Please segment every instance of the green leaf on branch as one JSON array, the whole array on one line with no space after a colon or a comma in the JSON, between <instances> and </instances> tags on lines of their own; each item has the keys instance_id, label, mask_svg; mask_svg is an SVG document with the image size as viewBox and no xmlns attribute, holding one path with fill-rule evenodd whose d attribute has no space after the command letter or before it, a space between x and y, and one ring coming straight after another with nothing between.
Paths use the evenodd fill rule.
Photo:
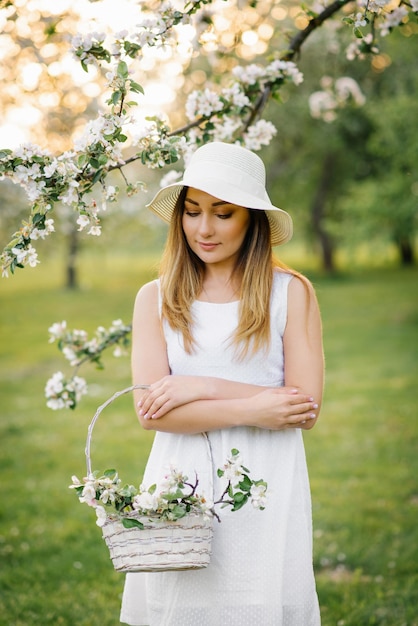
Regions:
<instances>
[{"instance_id":1,"label":"green leaf on branch","mask_svg":"<svg viewBox=\"0 0 418 626\"><path fill-rule=\"evenodd\" d=\"M143 94L145 93L143 87L138 83L132 80L130 82L130 90L136 93L140 93Z\"/></svg>"},{"instance_id":2,"label":"green leaf on branch","mask_svg":"<svg viewBox=\"0 0 418 626\"><path fill-rule=\"evenodd\" d=\"M45 215L38 213L37 213L32 216L32 221L33 225L38 226L45 222Z\"/></svg>"},{"instance_id":3,"label":"green leaf on branch","mask_svg":"<svg viewBox=\"0 0 418 626\"><path fill-rule=\"evenodd\" d=\"M77 159L77 164L79 168L83 168L89 162L89 158L87 154L81 154Z\"/></svg>"},{"instance_id":4,"label":"green leaf on branch","mask_svg":"<svg viewBox=\"0 0 418 626\"><path fill-rule=\"evenodd\" d=\"M92 185L93 185L99 180L100 180L103 174L103 169L101 168L99 169L98 169L94 176L92 180Z\"/></svg>"},{"instance_id":5,"label":"green leaf on branch","mask_svg":"<svg viewBox=\"0 0 418 626\"><path fill-rule=\"evenodd\" d=\"M232 508L232 511L236 511L242 508L246 503L248 499L248 494L243 494L239 492L235 494L234 495L234 504Z\"/></svg>"},{"instance_id":6,"label":"green leaf on branch","mask_svg":"<svg viewBox=\"0 0 418 626\"><path fill-rule=\"evenodd\" d=\"M166 500L170 502L181 499L183 496L184 495L181 490L180 491L179 489L174 492L170 492L163 495L162 497Z\"/></svg>"},{"instance_id":7,"label":"green leaf on branch","mask_svg":"<svg viewBox=\"0 0 418 626\"><path fill-rule=\"evenodd\" d=\"M132 528L137 528L144 529L144 524L138 520L133 518L123 518L122 520L122 524L125 528L129 529Z\"/></svg>"},{"instance_id":8,"label":"green leaf on branch","mask_svg":"<svg viewBox=\"0 0 418 626\"><path fill-rule=\"evenodd\" d=\"M178 505L176 505L171 511L173 515L174 515L176 519L179 519L183 517L187 514L187 511L185 507Z\"/></svg>"},{"instance_id":9,"label":"green leaf on branch","mask_svg":"<svg viewBox=\"0 0 418 626\"><path fill-rule=\"evenodd\" d=\"M122 93L120 90L116 90L118 91L113 92L110 98L107 102L108 104L112 104L115 105L119 102L122 97Z\"/></svg>"},{"instance_id":10,"label":"green leaf on branch","mask_svg":"<svg viewBox=\"0 0 418 626\"><path fill-rule=\"evenodd\" d=\"M141 49L141 45L133 43L128 41L124 41L123 47L124 47L125 52L129 57L134 58L135 58L138 53Z\"/></svg>"},{"instance_id":11,"label":"green leaf on branch","mask_svg":"<svg viewBox=\"0 0 418 626\"><path fill-rule=\"evenodd\" d=\"M245 491L249 492L251 488L252 484L252 482L248 475L244 475L243 480L239 482L239 487L244 491Z\"/></svg>"},{"instance_id":12,"label":"green leaf on branch","mask_svg":"<svg viewBox=\"0 0 418 626\"><path fill-rule=\"evenodd\" d=\"M117 72L117 76L122 79L125 80L127 79L129 74L128 67L125 61L121 61L118 63Z\"/></svg>"}]
</instances>

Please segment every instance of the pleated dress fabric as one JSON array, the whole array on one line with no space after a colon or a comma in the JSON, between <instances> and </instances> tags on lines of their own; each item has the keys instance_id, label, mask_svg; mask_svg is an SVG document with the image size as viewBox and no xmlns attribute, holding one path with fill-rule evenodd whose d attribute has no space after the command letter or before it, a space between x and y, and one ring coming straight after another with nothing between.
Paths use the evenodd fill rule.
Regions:
<instances>
[{"instance_id":1,"label":"pleated dress fabric","mask_svg":"<svg viewBox=\"0 0 418 626\"><path fill-rule=\"evenodd\" d=\"M171 462L192 478L198 473L200 492L210 492L210 473L214 484L215 499L222 493L215 470L223 465L232 448L240 450L243 463L250 471L253 479L263 478L268 484L268 497L265 511L256 510L249 504L237 512L220 508L221 524L215 520L211 562L206 569L175 572L126 574L120 621L133 626L320 626L320 616L312 563L312 519L310 489L301 429L273 431L249 427L237 427L209 432L214 466L209 463L205 441L201 434L185 435L157 432L154 441L143 480L144 484L150 485L161 480ZM171 374L211 376L269 387L283 386L283 338L287 317L287 291L292 275L275 270L270 308L271 316L271 341L269 349L238 360L230 339L237 325L239 302L220 304L197 301L193 304L194 328L197 347L192 355L185 353L181 336L163 323Z\"/></svg>"}]
</instances>

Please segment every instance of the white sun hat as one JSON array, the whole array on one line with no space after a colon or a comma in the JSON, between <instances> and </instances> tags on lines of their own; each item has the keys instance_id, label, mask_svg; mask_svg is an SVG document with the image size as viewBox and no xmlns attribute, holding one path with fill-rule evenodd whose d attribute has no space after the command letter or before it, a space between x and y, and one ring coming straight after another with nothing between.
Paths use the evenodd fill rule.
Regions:
<instances>
[{"instance_id":1,"label":"white sun hat","mask_svg":"<svg viewBox=\"0 0 418 626\"><path fill-rule=\"evenodd\" d=\"M176 202L181 192L184 187L191 187L207 193L220 200L250 209L265 210L270 224L272 246L283 244L291 239L293 232L292 219L288 213L272 205L265 188L266 175L263 161L254 153L242 146L220 142L212 142L202 146L193 154L181 180L177 183L171 184L161 189L147 206L152 211L165 221L170 222Z\"/></svg>"}]
</instances>

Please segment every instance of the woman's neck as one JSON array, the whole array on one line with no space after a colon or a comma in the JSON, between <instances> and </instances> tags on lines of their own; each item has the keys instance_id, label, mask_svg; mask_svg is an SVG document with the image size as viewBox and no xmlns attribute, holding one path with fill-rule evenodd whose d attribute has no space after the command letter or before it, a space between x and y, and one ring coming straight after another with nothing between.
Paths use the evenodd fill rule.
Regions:
<instances>
[{"instance_id":1,"label":"woman's neck","mask_svg":"<svg viewBox=\"0 0 418 626\"><path fill-rule=\"evenodd\" d=\"M211 272L205 274L203 281L202 290L201 294L199 296L199 300L206 301L213 303L228 303L239 299L240 285L240 281L234 273L217 273Z\"/></svg>"}]
</instances>

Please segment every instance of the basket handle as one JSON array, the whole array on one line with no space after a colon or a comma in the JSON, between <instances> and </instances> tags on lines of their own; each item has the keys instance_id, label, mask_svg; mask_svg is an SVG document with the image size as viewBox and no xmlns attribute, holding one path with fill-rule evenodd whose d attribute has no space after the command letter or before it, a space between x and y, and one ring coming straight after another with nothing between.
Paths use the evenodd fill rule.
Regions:
<instances>
[{"instance_id":1,"label":"basket handle","mask_svg":"<svg viewBox=\"0 0 418 626\"><path fill-rule=\"evenodd\" d=\"M91 441L93 430L97 420L104 409L108 406L115 400L121 396L131 392L136 389L148 389L150 385L132 385L124 389L115 393L106 401L102 405L98 407L94 416L88 428L88 432L86 442L85 453L86 459L87 475L88 477L92 473L91 464L91 458L90 454L91 448Z\"/></svg>"},{"instance_id":2,"label":"basket handle","mask_svg":"<svg viewBox=\"0 0 418 626\"><path fill-rule=\"evenodd\" d=\"M137 389L148 389L151 385L136 384L138 385L132 385L119 391L114 393L111 397L98 407L88 428L85 451L86 460L87 476L90 476L92 472L91 457L91 441L94 427L102 411L114 401L121 396L129 393ZM210 467L213 468L213 458L211 446L209 438L206 432L201 432L202 435L205 441L208 455L208 459L210 463ZM212 473L210 470L209 475L210 486L209 486L213 496L214 487Z\"/></svg>"}]
</instances>

